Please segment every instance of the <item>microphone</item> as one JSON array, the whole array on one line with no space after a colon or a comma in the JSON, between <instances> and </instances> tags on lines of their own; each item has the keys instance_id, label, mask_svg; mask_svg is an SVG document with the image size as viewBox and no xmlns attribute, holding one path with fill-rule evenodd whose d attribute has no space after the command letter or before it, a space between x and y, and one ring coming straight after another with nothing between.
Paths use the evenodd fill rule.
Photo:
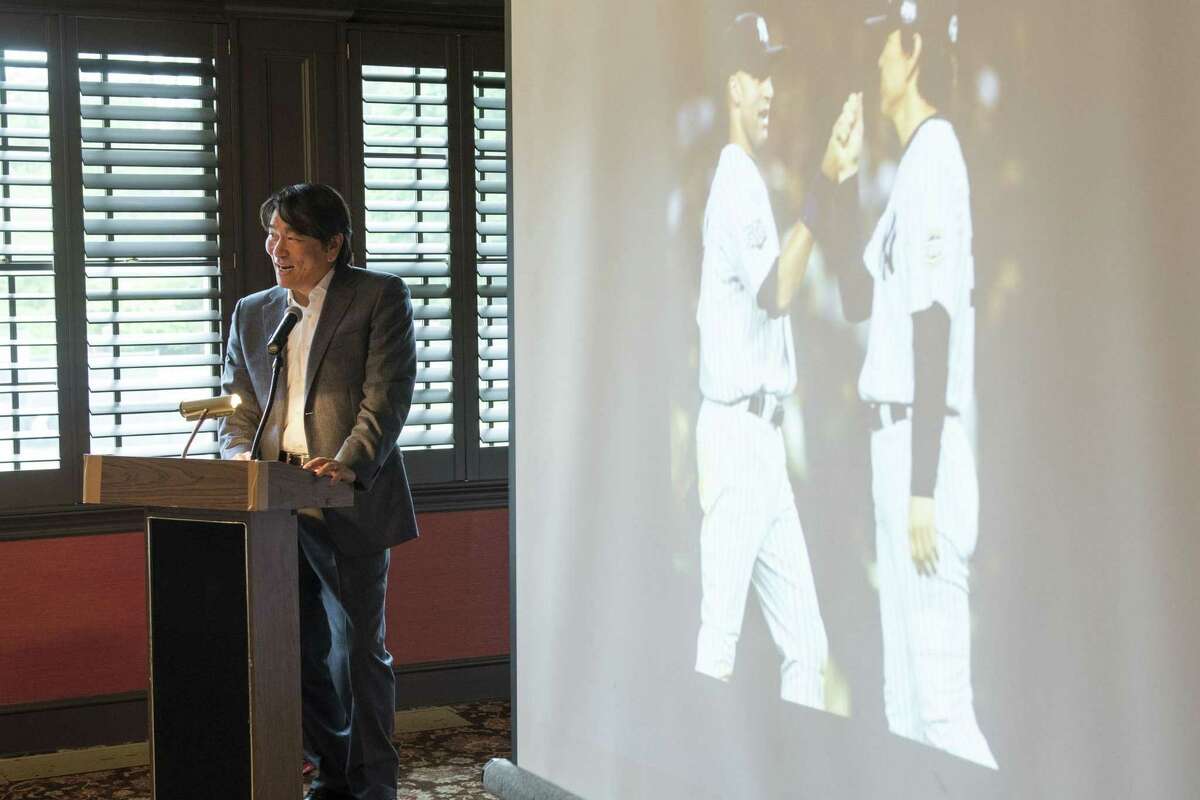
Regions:
<instances>
[{"instance_id":1,"label":"microphone","mask_svg":"<svg viewBox=\"0 0 1200 800\"><path fill-rule=\"evenodd\" d=\"M299 307L293 305L288 308L285 315L268 341L267 348L267 353L274 356L279 354L285 348L289 334L301 318L303 313Z\"/></svg>"}]
</instances>

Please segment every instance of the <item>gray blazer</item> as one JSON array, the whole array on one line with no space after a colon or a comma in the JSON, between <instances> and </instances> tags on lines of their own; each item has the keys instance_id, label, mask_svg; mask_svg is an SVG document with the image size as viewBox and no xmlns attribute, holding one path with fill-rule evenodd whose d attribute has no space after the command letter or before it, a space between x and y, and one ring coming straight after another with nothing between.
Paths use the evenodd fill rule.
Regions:
<instances>
[{"instance_id":1,"label":"gray blazer","mask_svg":"<svg viewBox=\"0 0 1200 800\"><path fill-rule=\"evenodd\" d=\"M400 278L348 266L334 272L313 337L306 375L304 423L310 455L332 457L353 469L356 474L354 508L322 509L333 543L346 554L374 553L419 535L407 478L396 440L410 410L416 373L416 352L410 291ZM228 458L249 450L269 392L272 358L266 351L267 340L287 311L287 290L275 287L242 298L233 311L222 378L222 393L238 393L243 400L236 413L222 420L219 428L221 457ZM282 375L271 417L282 422L286 376Z\"/></svg>"}]
</instances>

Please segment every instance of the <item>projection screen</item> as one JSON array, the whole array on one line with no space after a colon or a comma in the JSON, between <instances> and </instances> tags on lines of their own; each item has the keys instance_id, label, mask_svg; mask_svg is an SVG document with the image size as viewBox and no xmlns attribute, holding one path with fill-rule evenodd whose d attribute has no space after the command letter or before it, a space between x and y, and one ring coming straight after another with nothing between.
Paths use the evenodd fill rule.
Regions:
<instances>
[{"instance_id":1,"label":"projection screen","mask_svg":"<svg viewBox=\"0 0 1200 800\"><path fill-rule=\"evenodd\" d=\"M1199 797L1200 517L1200 357L1196 356L1200 121L1196 4L941 0L563 3L509 0L514 460L515 742L517 764L585 798Z\"/></svg>"}]
</instances>

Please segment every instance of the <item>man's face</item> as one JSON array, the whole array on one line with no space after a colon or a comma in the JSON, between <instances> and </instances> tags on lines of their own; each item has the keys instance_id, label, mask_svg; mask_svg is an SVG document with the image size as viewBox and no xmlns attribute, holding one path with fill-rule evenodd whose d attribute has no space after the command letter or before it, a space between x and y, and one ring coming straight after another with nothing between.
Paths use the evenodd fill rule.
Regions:
<instances>
[{"instance_id":1,"label":"man's face","mask_svg":"<svg viewBox=\"0 0 1200 800\"><path fill-rule=\"evenodd\" d=\"M773 84L770 76L759 79L744 71L738 71L732 79L731 95L737 111L739 124L753 150L758 151L766 141L768 136L770 106L773 99Z\"/></svg>"},{"instance_id":2,"label":"man's face","mask_svg":"<svg viewBox=\"0 0 1200 800\"><path fill-rule=\"evenodd\" d=\"M294 229L275 212L271 218L265 242L265 248L272 261L278 286L306 295L322 280L335 261L341 244L341 235L334 236L328 245L322 243L316 238L300 233Z\"/></svg>"},{"instance_id":3,"label":"man's face","mask_svg":"<svg viewBox=\"0 0 1200 800\"><path fill-rule=\"evenodd\" d=\"M886 117L891 118L899 107L902 99L908 90L910 79L916 79L913 73L916 57L916 46L912 54L905 53L902 44L901 30L895 29L890 33L885 41L877 63L880 75L880 111Z\"/></svg>"}]
</instances>

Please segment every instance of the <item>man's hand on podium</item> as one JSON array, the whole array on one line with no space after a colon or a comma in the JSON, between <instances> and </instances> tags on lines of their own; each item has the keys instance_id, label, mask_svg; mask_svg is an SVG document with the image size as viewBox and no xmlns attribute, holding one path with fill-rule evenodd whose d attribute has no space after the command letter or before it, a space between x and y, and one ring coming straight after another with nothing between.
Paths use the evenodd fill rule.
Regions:
<instances>
[{"instance_id":1,"label":"man's hand on podium","mask_svg":"<svg viewBox=\"0 0 1200 800\"><path fill-rule=\"evenodd\" d=\"M250 453L247 451L236 454L229 460L250 461Z\"/></svg>"},{"instance_id":2,"label":"man's hand on podium","mask_svg":"<svg viewBox=\"0 0 1200 800\"><path fill-rule=\"evenodd\" d=\"M302 465L303 469L311 471L318 476L329 476L332 483L340 482L353 483L356 479L356 473L349 467L334 459L322 457L316 457Z\"/></svg>"}]
</instances>

